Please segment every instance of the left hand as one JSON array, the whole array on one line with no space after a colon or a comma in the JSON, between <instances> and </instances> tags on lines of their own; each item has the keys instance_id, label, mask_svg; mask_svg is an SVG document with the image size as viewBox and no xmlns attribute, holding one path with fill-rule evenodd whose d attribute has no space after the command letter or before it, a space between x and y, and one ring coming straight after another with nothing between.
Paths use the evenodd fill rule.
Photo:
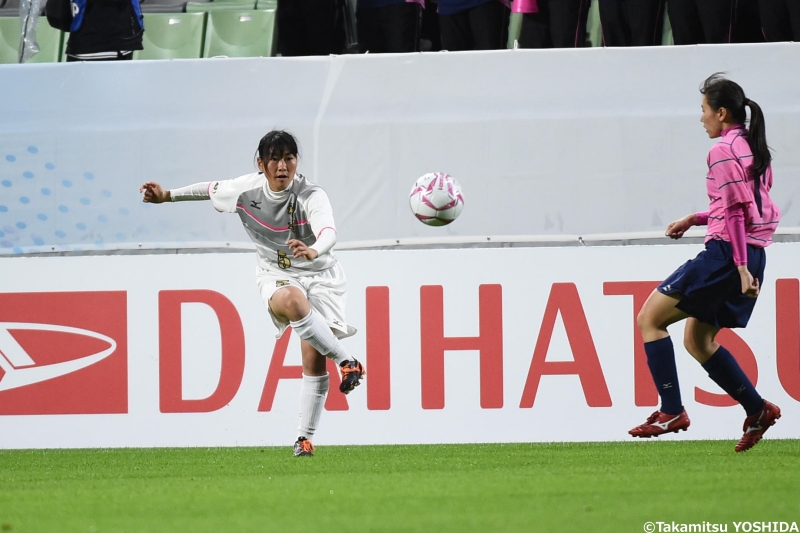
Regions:
<instances>
[{"instance_id":1,"label":"left hand","mask_svg":"<svg viewBox=\"0 0 800 533\"><path fill-rule=\"evenodd\" d=\"M318 257L318 252L312 248L307 247L302 241L296 239L292 239L287 242L290 249L293 253L293 258L304 258L308 260L312 260Z\"/></svg>"},{"instance_id":2,"label":"left hand","mask_svg":"<svg viewBox=\"0 0 800 533\"><path fill-rule=\"evenodd\" d=\"M754 278L745 265L738 266L738 269L740 274L742 294L751 298L755 298L758 296L760 289L758 279Z\"/></svg>"}]
</instances>

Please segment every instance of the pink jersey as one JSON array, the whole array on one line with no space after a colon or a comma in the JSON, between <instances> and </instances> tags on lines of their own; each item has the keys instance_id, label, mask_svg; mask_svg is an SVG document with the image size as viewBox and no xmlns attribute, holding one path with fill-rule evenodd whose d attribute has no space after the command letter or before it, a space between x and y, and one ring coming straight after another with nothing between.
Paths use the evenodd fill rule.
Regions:
<instances>
[{"instance_id":1,"label":"pink jersey","mask_svg":"<svg viewBox=\"0 0 800 533\"><path fill-rule=\"evenodd\" d=\"M759 247L765 247L772 243L772 237L780 220L780 211L768 195L774 181L771 166L767 168L758 185L758 194L756 194L756 185L748 173L754 159L747 140L747 130L742 125L736 125L723 131L719 142L712 147L708 156L707 194L710 199L706 242L716 238L731 242L725 223L725 209L738 203L743 203L746 238L747 244Z\"/></svg>"}]
</instances>

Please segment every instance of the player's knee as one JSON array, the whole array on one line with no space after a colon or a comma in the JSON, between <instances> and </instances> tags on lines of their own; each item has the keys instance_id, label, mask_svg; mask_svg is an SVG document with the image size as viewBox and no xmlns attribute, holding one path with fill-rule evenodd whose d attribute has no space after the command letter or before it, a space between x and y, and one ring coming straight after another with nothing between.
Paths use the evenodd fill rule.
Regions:
<instances>
[{"instance_id":1,"label":"player's knee","mask_svg":"<svg viewBox=\"0 0 800 533\"><path fill-rule=\"evenodd\" d=\"M290 321L296 321L301 319L307 315L310 311L310 305L308 301L301 291L297 290L286 290L281 292L278 298L273 298L277 307L281 314L285 315Z\"/></svg>"},{"instance_id":2,"label":"player's knee","mask_svg":"<svg viewBox=\"0 0 800 533\"><path fill-rule=\"evenodd\" d=\"M637 326L640 332L644 332L654 327L654 323L651 315L647 311L646 307L643 307L637 315Z\"/></svg>"},{"instance_id":3,"label":"player's knee","mask_svg":"<svg viewBox=\"0 0 800 533\"><path fill-rule=\"evenodd\" d=\"M689 333L688 328L686 328L684 333L684 337L683 341L684 347L688 353L694 357L698 356L700 351L699 346L696 339Z\"/></svg>"},{"instance_id":4,"label":"player's knee","mask_svg":"<svg viewBox=\"0 0 800 533\"><path fill-rule=\"evenodd\" d=\"M684 336L683 343L686 351L696 359L700 360L707 359L713 351L712 346L713 342L703 337L699 337L693 332L691 328L687 327L684 331Z\"/></svg>"}]
</instances>

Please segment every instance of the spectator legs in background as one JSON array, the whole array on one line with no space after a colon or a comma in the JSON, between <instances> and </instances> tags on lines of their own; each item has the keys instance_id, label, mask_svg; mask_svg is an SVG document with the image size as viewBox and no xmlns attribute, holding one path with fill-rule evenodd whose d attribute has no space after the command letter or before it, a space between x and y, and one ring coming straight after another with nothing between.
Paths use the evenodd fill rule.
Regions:
<instances>
[{"instance_id":1,"label":"spectator legs in background","mask_svg":"<svg viewBox=\"0 0 800 533\"><path fill-rule=\"evenodd\" d=\"M630 26L631 37L630 46L650 46L661 45L664 20L665 0L625 0L625 7Z\"/></svg>"},{"instance_id":2,"label":"spectator legs in background","mask_svg":"<svg viewBox=\"0 0 800 533\"><path fill-rule=\"evenodd\" d=\"M524 14L519 42L521 48L569 48L585 46L587 18L590 0L539 0L539 13Z\"/></svg>"},{"instance_id":3,"label":"spectator legs in background","mask_svg":"<svg viewBox=\"0 0 800 533\"><path fill-rule=\"evenodd\" d=\"M664 0L599 0L599 10L604 46L652 46L661 44L663 21Z\"/></svg>"},{"instance_id":4,"label":"spectator legs in background","mask_svg":"<svg viewBox=\"0 0 800 533\"><path fill-rule=\"evenodd\" d=\"M696 0L668 0L667 5L667 11L673 34L674 45L687 45L704 43L703 27L700 22L697 7ZM718 0L708 0L715 3Z\"/></svg>"},{"instance_id":5,"label":"spectator legs in background","mask_svg":"<svg viewBox=\"0 0 800 533\"><path fill-rule=\"evenodd\" d=\"M733 35L733 42L738 43L749 43L766 42L761 27L759 11L758 0L736 0L736 7L734 16Z\"/></svg>"},{"instance_id":6,"label":"spectator legs in background","mask_svg":"<svg viewBox=\"0 0 800 533\"><path fill-rule=\"evenodd\" d=\"M631 31L624 7L624 0L599 0L599 11L602 33L603 45L609 47L614 47L629 46L631 42Z\"/></svg>"},{"instance_id":7,"label":"spectator legs in background","mask_svg":"<svg viewBox=\"0 0 800 533\"><path fill-rule=\"evenodd\" d=\"M800 1L796 0L759 0L759 6L762 29L766 40L769 42L791 41L800 42Z\"/></svg>"},{"instance_id":8,"label":"spectator legs in background","mask_svg":"<svg viewBox=\"0 0 800 533\"><path fill-rule=\"evenodd\" d=\"M439 21L439 16L437 12L438 3L428 1L426 4L422 14L421 31L421 51L440 51L442 48Z\"/></svg>"},{"instance_id":9,"label":"spectator legs in background","mask_svg":"<svg viewBox=\"0 0 800 533\"><path fill-rule=\"evenodd\" d=\"M416 3L400 3L377 8L361 9L357 11L359 51L363 53L402 53L419 51L420 28L421 18L421 6Z\"/></svg>"},{"instance_id":10,"label":"spectator legs in background","mask_svg":"<svg viewBox=\"0 0 800 533\"><path fill-rule=\"evenodd\" d=\"M337 0L279 0L276 14L278 35L278 52L284 56L325 55L341 53L341 45L337 28Z\"/></svg>"},{"instance_id":11,"label":"spectator legs in background","mask_svg":"<svg viewBox=\"0 0 800 533\"><path fill-rule=\"evenodd\" d=\"M489 1L478 6L460 13L449 15L439 15L442 49L450 51L506 49L510 11L505 5L495 1Z\"/></svg>"},{"instance_id":12,"label":"spectator legs in background","mask_svg":"<svg viewBox=\"0 0 800 533\"><path fill-rule=\"evenodd\" d=\"M733 41L733 25L737 0L696 0L697 9L702 27L705 40L701 41L709 44L720 43L729 43Z\"/></svg>"}]
</instances>

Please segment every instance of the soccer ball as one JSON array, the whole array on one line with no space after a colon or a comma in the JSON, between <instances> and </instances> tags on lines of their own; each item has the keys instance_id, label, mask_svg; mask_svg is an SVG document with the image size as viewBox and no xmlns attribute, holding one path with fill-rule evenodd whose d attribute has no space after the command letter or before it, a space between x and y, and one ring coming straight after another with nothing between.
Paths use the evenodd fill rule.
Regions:
<instances>
[{"instance_id":1,"label":"soccer ball","mask_svg":"<svg viewBox=\"0 0 800 533\"><path fill-rule=\"evenodd\" d=\"M429 226L442 226L450 223L458 217L464 207L464 200L460 184L452 177L445 173L435 172L426 174L417 179L411 191L409 199L410 207L416 218Z\"/></svg>"}]
</instances>

